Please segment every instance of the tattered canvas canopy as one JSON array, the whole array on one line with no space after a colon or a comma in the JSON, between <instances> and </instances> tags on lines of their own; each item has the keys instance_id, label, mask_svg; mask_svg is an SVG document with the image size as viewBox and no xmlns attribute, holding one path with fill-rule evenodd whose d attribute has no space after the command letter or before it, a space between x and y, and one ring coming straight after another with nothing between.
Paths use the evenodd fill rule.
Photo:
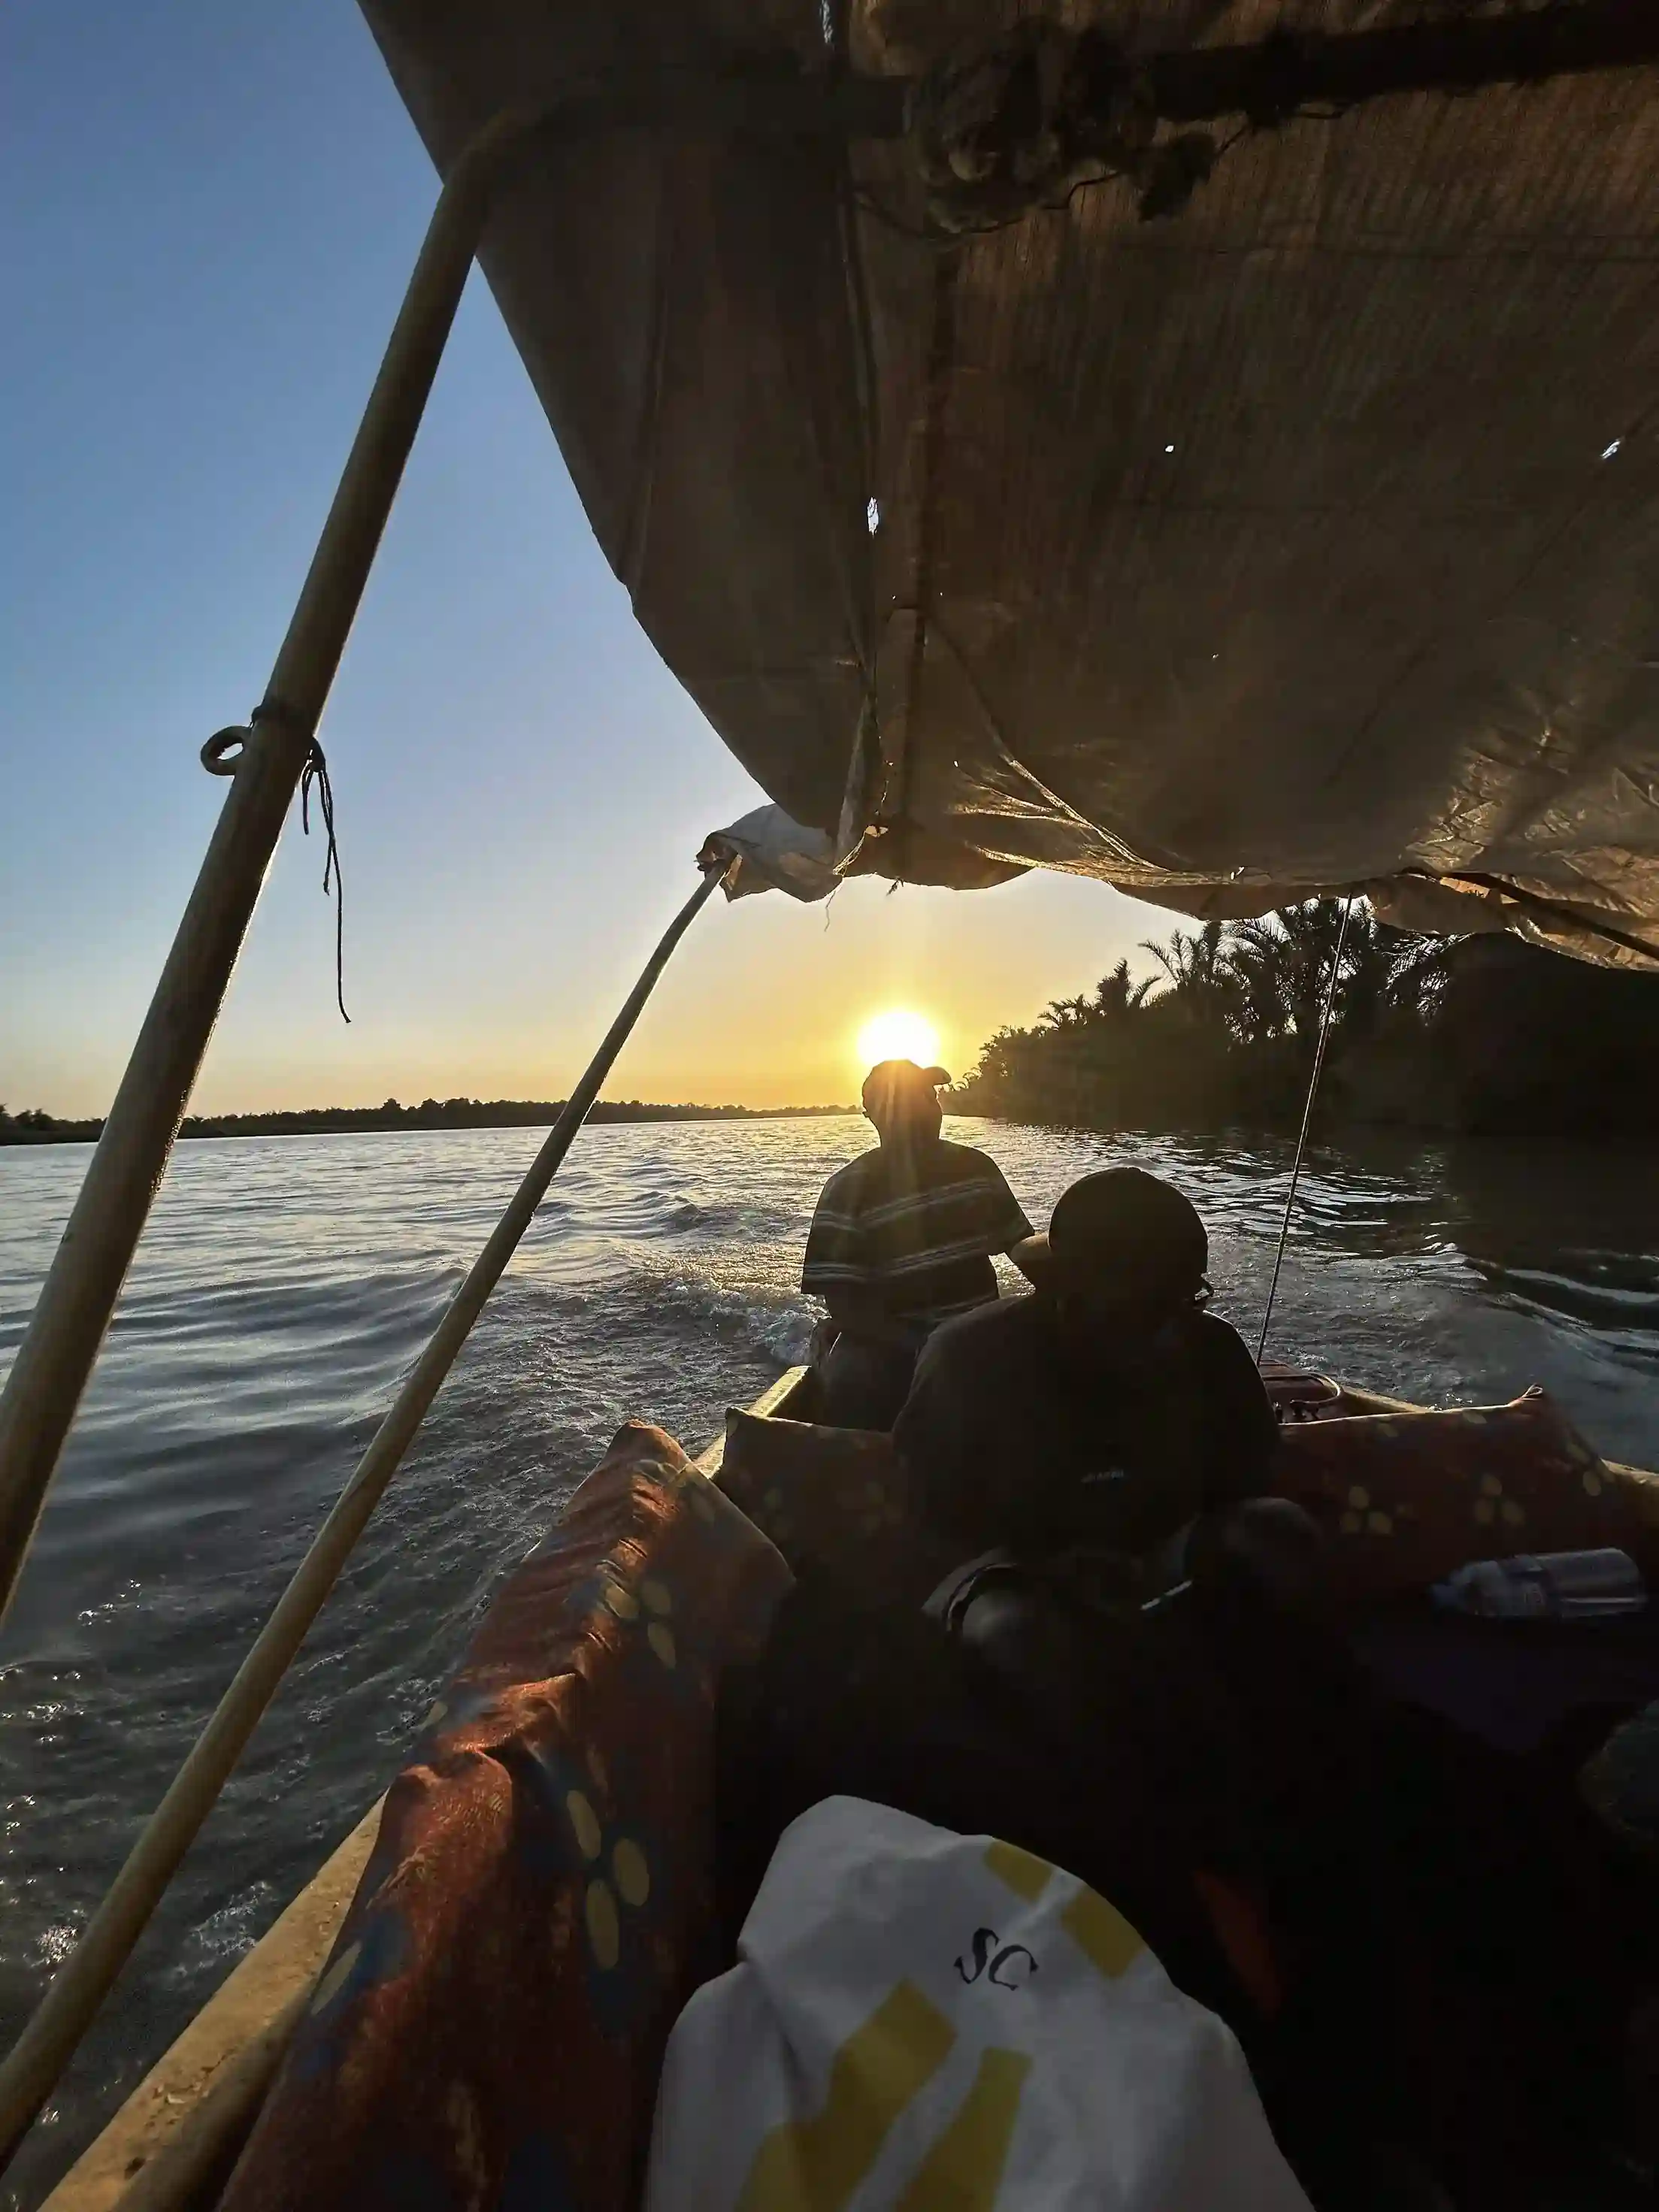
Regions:
<instances>
[{"instance_id":1,"label":"tattered canvas canopy","mask_svg":"<svg viewBox=\"0 0 1659 2212\"><path fill-rule=\"evenodd\" d=\"M1604 961L1659 956L1659 9L1571 4L1525 11L1326 0L1073 0L1039 23L1006 0L854 0L850 19L816 0L362 0L398 86L441 169L496 111L635 87L641 101L529 143L500 194L482 258L604 549L661 654L765 792L854 866L926 882L981 884L1033 864L1079 872L1194 913L1240 915L1312 890L1364 887L1387 915L1429 927L1510 926ZM701 82L746 87L748 106L698 116ZM641 121L661 86L676 119Z\"/></svg>"}]
</instances>

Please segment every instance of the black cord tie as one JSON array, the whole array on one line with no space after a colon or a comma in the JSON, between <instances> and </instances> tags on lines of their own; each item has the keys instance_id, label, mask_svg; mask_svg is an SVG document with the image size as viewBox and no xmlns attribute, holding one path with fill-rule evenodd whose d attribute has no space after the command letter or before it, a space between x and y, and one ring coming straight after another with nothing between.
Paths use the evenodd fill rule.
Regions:
<instances>
[{"instance_id":1,"label":"black cord tie","mask_svg":"<svg viewBox=\"0 0 1659 2212\"><path fill-rule=\"evenodd\" d=\"M332 888L337 905L336 961L337 1000L343 1020L351 1022L343 1003L343 875L336 834L333 797L326 760L319 744L312 737L299 782L303 834L310 835L309 798L314 783L327 844L323 885L325 897ZM232 726L216 732L201 748L201 763L210 774L234 778L242 763L251 733L249 726ZM255 709L250 723L256 726L264 719L294 726L295 719L280 701L267 701Z\"/></svg>"},{"instance_id":2,"label":"black cord tie","mask_svg":"<svg viewBox=\"0 0 1659 2212\"><path fill-rule=\"evenodd\" d=\"M343 981L343 877L336 835L333 796L327 763L320 744L313 738L300 781L302 833L310 835L309 801L313 785L316 787L326 846L323 888L325 897L332 887L337 909L337 1000L343 1020L351 1022L344 1006Z\"/></svg>"}]
</instances>

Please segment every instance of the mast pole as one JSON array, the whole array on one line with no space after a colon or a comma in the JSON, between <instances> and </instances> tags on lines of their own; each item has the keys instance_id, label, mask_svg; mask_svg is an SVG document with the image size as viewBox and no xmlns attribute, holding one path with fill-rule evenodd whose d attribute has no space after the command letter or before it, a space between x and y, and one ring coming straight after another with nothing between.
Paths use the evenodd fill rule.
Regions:
<instances>
[{"instance_id":1,"label":"mast pole","mask_svg":"<svg viewBox=\"0 0 1659 2212\"><path fill-rule=\"evenodd\" d=\"M465 148L446 179L263 701L229 759L216 740L217 763L233 781L111 1110L0 1401L0 1618L9 1607L52 1475L145 1224L324 708L471 268L501 151L538 117L523 112L500 115Z\"/></svg>"}]
</instances>

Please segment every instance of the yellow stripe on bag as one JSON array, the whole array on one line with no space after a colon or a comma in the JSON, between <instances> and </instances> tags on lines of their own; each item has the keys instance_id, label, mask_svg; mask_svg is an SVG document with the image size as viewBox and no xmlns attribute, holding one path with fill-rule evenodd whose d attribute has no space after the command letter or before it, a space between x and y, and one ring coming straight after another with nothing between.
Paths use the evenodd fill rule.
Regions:
<instances>
[{"instance_id":1,"label":"yellow stripe on bag","mask_svg":"<svg viewBox=\"0 0 1659 2212\"><path fill-rule=\"evenodd\" d=\"M994 2047L983 2051L970 2092L944 2133L939 2136L899 2202L896 2212L992 2212L999 2191L1023 2091L1033 2062L1027 2053Z\"/></svg>"},{"instance_id":2,"label":"yellow stripe on bag","mask_svg":"<svg viewBox=\"0 0 1659 2212\"><path fill-rule=\"evenodd\" d=\"M1052 1865L1020 1847L994 1838L984 1854L984 1863L988 1871L1024 1900L1033 1904L1040 1898L1054 1871Z\"/></svg>"},{"instance_id":3,"label":"yellow stripe on bag","mask_svg":"<svg viewBox=\"0 0 1659 2212\"><path fill-rule=\"evenodd\" d=\"M1108 1978L1115 1979L1121 1976L1146 1948L1143 1939L1117 1910L1091 1889L1082 1887L1060 1917L1063 1927L1098 1971Z\"/></svg>"},{"instance_id":4,"label":"yellow stripe on bag","mask_svg":"<svg viewBox=\"0 0 1659 2212\"><path fill-rule=\"evenodd\" d=\"M832 2060L824 2107L813 2119L785 2123L768 2132L757 2152L739 2200L738 2212L840 2212L869 2171L896 2120L946 2058L957 2038L951 2022L913 1984L900 1982L872 2015L844 2041Z\"/></svg>"}]
</instances>

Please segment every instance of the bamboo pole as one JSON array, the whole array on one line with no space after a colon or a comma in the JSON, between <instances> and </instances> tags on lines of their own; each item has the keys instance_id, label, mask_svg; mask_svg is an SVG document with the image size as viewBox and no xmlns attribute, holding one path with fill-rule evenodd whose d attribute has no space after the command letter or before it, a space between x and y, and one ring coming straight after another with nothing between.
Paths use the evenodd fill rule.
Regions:
<instances>
[{"instance_id":1,"label":"bamboo pole","mask_svg":"<svg viewBox=\"0 0 1659 2212\"><path fill-rule=\"evenodd\" d=\"M75 2051L231 1771L415 1434L486 1300L517 1246L679 939L722 878L719 866L711 868L666 930L594 1057L383 1420L356 1470L75 1949L58 1973L0 2070L0 2167L6 2164Z\"/></svg>"},{"instance_id":2,"label":"bamboo pole","mask_svg":"<svg viewBox=\"0 0 1659 2212\"><path fill-rule=\"evenodd\" d=\"M215 757L234 781L91 1164L0 1399L0 1620L8 1610L49 1486L148 1216L336 672L462 294L503 158L539 131L556 126L562 142L630 127L892 137L904 129L903 86L893 81L788 81L765 71L715 75L669 69L582 81L551 102L501 113L475 136L450 167L268 687L238 750Z\"/></svg>"},{"instance_id":3,"label":"bamboo pole","mask_svg":"<svg viewBox=\"0 0 1659 2212\"><path fill-rule=\"evenodd\" d=\"M500 117L458 159L441 191L264 699L234 759L230 789L91 1164L0 1400L0 1618L8 1607L51 1480L156 1191L349 635L473 258L500 155L536 118L525 114Z\"/></svg>"},{"instance_id":4,"label":"bamboo pole","mask_svg":"<svg viewBox=\"0 0 1659 2212\"><path fill-rule=\"evenodd\" d=\"M185 2183L222 2160L227 2169L240 2149L286 2045L285 2015L307 1998L329 1956L377 1839L384 1800L380 1798L363 1817L210 1996L40 2205L39 2212L134 2212L153 2201L169 2203L171 2212L217 2198ZM166 2173L172 2199L155 2196Z\"/></svg>"}]
</instances>

